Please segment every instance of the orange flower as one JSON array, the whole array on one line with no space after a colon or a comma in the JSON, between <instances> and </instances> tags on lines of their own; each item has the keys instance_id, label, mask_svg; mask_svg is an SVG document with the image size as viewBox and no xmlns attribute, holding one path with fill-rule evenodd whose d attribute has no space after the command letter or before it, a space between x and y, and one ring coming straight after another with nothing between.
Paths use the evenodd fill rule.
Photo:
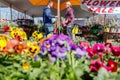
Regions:
<instances>
[{"instance_id":1,"label":"orange flower","mask_svg":"<svg viewBox=\"0 0 120 80\"><path fill-rule=\"evenodd\" d=\"M15 46L16 46L20 43L19 42L18 40L9 40L11 41L7 42L7 44L4 49L4 52L9 53L13 52L15 50L13 50Z\"/></svg>"},{"instance_id":2,"label":"orange flower","mask_svg":"<svg viewBox=\"0 0 120 80\"><path fill-rule=\"evenodd\" d=\"M27 48L27 44L24 42L19 42L19 44L14 48L16 52L20 54L21 53Z\"/></svg>"}]
</instances>

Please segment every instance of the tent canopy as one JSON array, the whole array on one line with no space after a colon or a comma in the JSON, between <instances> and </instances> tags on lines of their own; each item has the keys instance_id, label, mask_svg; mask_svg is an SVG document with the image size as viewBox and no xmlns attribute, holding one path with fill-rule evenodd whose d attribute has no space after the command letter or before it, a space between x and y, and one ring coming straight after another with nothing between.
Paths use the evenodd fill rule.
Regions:
<instances>
[{"instance_id":1,"label":"tent canopy","mask_svg":"<svg viewBox=\"0 0 120 80\"><path fill-rule=\"evenodd\" d=\"M31 3L32 0L0 0L0 2L1 2L7 5L8 6L12 5L12 9L13 8L21 12L26 13L26 14L31 16L34 17L42 17L43 8L46 6L47 2L45 2L49 0L34 0L32 1L38 1L40 2L33 3ZM84 10L82 10L76 1L77 1L79 0L74 1L76 0L69 0L74 2L71 2L73 6L74 12L76 18L86 18L93 15L91 14L93 13L90 13ZM65 12L65 7L64 5L61 11L61 16L65 17L64 16ZM57 13L57 12L56 8L53 8L52 11L55 16ZM63 5L65 1L68 1L66 0L61 0L61 4L62 2L61 7ZM54 2L57 2L57 0L54 0ZM41 4L41 1L43 2ZM40 5L42 4L43 4L44 5Z\"/></svg>"}]
</instances>

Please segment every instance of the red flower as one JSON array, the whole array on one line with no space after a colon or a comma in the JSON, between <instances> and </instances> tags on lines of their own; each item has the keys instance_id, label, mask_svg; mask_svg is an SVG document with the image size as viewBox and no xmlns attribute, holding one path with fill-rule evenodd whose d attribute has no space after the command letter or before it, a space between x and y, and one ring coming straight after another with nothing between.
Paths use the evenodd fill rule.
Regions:
<instances>
[{"instance_id":1,"label":"red flower","mask_svg":"<svg viewBox=\"0 0 120 80\"><path fill-rule=\"evenodd\" d=\"M19 41L22 41L22 38L20 36L16 35L15 34L15 39Z\"/></svg>"},{"instance_id":2,"label":"red flower","mask_svg":"<svg viewBox=\"0 0 120 80\"><path fill-rule=\"evenodd\" d=\"M105 43L105 47L112 47L112 44L110 43Z\"/></svg>"},{"instance_id":3,"label":"red flower","mask_svg":"<svg viewBox=\"0 0 120 80\"><path fill-rule=\"evenodd\" d=\"M111 47L113 55L118 56L120 56L120 47L118 46L112 46L112 49Z\"/></svg>"},{"instance_id":4,"label":"red flower","mask_svg":"<svg viewBox=\"0 0 120 80\"><path fill-rule=\"evenodd\" d=\"M100 59L96 60L91 60L90 69L91 72L96 72L101 68L103 67L104 69L104 67L101 61L100 60Z\"/></svg>"},{"instance_id":5,"label":"red flower","mask_svg":"<svg viewBox=\"0 0 120 80\"><path fill-rule=\"evenodd\" d=\"M6 25L3 27L4 31L4 32L8 32L9 28L10 27Z\"/></svg>"},{"instance_id":6,"label":"red flower","mask_svg":"<svg viewBox=\"0 0 120 80\"><path fill-rule=\"evenodd\" d=\"M108 60L107 66L107 70L112 72L116 72L118 67L117 68L117 63L112 60Z\"/></svg>"},{"instance_id":7,"label":"red flower","mask_svg":"<svg viewBox=\"0 0 120 80\"><path fill-rule=\"evenodd\" d=\"M95 57L95 53L96 54L92 48L87 48L88 55L91 59L94 55Z\"/></svg>"}]
</instances>

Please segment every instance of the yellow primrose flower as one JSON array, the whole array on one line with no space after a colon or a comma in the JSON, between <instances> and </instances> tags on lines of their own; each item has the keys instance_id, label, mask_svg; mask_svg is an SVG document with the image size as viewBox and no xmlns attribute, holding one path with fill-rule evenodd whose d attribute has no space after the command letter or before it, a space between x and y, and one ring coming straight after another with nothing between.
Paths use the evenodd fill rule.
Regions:
<instances>
[{"instance_id":1,"label":"yellow primrose flower","mask_svg":"<svg viewBox=\"0 0 120 80\"><path fill-rule=\"evenodd\" d=\"M12 31L15 29L11 26L9 27L11 32Z\"/></svg>"},{"instance_id":2,"label":"yellow primrose flower","mask_svg":"<svg viewBox=\"0 0 120 80\"><path fill-rule=\"evenodd\" d=\"M16 37L15 36L15 35L19 35L20 34L19 31L14 30L10 33L12 38Z\"/></svg>"},{"instance_id":3,"label":"yellow primrose flower","mask_svg":"<svg viewBox=\"0 0 120 80\"><path fill-rule=\"evenodd\" d=\"M27 50L26 48L24 51L24 54L28 54L29 52L28 48Z\"/></svg>"},{"instance_id":4,"label":"yellow primrose flower","mask_svg":"<svg viewBox=\"0 0 120 80\"><path fill-rule=\"evenodd\" d=\"M0 47L5 47L7 43L8 42L4 40L0 40Z\"/></svg>"},{"instance_id":5,"label":"yellow primrose flower","mask_svg":"<svg viewBox=\"0 0 120 80\"><path fill-rule=\"evenodd\" d=\"M7 42L11 39L10 38L8 35L5 35L4 38Z\"/></svg>"},{"instance_id":6,"label":"yellow primrose flower","mask_svg":"<svg viewBox=\"0 0 120 80\"><path fill-rule=\"evenodd\" d=\"M41 40L43 38L43 34L41 33L39 34L38 35L38 40Z\"/></svg>"},{"instance_id":7,"label":"yellow primrose flower","mask_svg":"<svg viewBox=\"0 0 120 80\"><path fill-rule=\"evenodd\" d=\"M22 66L22 67L24 70L28 70L29 69L29 65L26 61Z\"/></svg>"},{"instance_id":8,"label":"yellow primrose flower","mask_svg":"<svg viewBox=\"0 0 120 80\"><path fill-rule=\"evenodd\" d=\"M6 45L8 43L4 40L0 40L0 51L3 51L3 49Z\"/></svg>"},{"instance_id":9,"label":"yellow primrose flower","mask_svg":"<svg viewBox=\"0 0 120 80\"><path fill-rule=\"evenodd\" d=\"M25 32L23 30L21 37L23 38L21 39L27 40L27 36Z\"/></svg>"},{"instance_id":10,"label":"yellow primrose flower","mask_svg":"<svg viewBox=\"0 0 120 80\"><path fill-rule=\"evenodd\" d=\"M33 37L37 37L38 33L37 31L34 31L32 34Z\"/></svg>"},{"instance_id":11,"label":"yellow primrose flower","mask_svg":"<svg viewBox=\"0 0 120 80\"><path fill-rule=\"evenodd\" d=\"M29 41L27 41L27 46L30 46L31 44L31 42Z\"/></svg>"},{"instance_id":12,"label":"yellow primrose flower","mask_svg":"<svg viewBox=\"0 0 120 80\"><path fill-rule=\"evenodd\" d=\"M32 42L28 41L27 44L29 53L32 53L33 55L38 53L40 50L40 48L37 44L37 42Z\"/></svg>"},{"instance_id":13,"label":"yellow primrose flower","mask_svg":"<svg viewBox=\"0 0 120 80\"><path fill-rule=\"evenodd\" d=\"M79 30L78 27L74 27L72 31L72 34L78 34Z\"/></svg>"},{"instance_id":14,"label":"yellow primrose flower","mask_svg":"<svg viewBox=\"0 0 120 80\"><path fill-rule=\"evenodd\" d=\"M28 49L30 53L34 55L35 54L37 54L40 50L39 46L30 46Z\"/></svg>"},{"instance_id":15,"label":"yellow primrose flower","mask_svg":"<svg viewBox=\"0 0 120 80\"><path fill-rule=\"evenodd\" d=\"M9 39L8 37L4 35L0 35L0 51L3 51L3 48L6 46Z\"/></svg>"},{"instance_id":16,"label":"yellow primrose flower","mask_svg":"<svg viewBox=\"0 0 120 80\"><path fill-rule=\"evenodd\" d=\"M39 38L35 37L34 40L37 41L38 39Z\"/></svg>"},{"instance_id":17,"label":"yellow primrose flower","mask_svg":"<svg viewBox=\"0 0 120 80\"><path fill-rule=\"evenodd\" d=\"M36 46L37 44L37 42L36 41L32 42L31 41L27 41L27 46Z\"/></svg>"},{"instance_id":18,"label":"yellow primrose flower","mask_svg":"<svg viewBox=\"0 0 120 80\"><path fill-rule=\"evenodd\" d=\"M15 38L15 34L16 35L20 36L22 40L27 40L27 36L25 32L24 33L23 29L19 28L15 28L15 29L11 31L11 37L14 38Z\"/></svg>"},{"instance_id":19,"label":"yellow primrose flower","mask_svg":"<svg viewBox=\"0 0 120 80\"><path fill-rule=\"evenodd\" d=\"M27 37L25 32L23 31L19 31L18 36L19 36L23 39L21 40L27 40Z\"/></svg>"},{"instance_id":20,"label":"yellow primrose flower","mask_svg":"<svg viewBox=\"0 0 120 80\"><path fill-rule=\"evenodd\" d=\"M14 33L13 30L10 34L13 39L14 37Z\"/></svg>"},{"instance_id":21,"label":"yellow primrose flower","mask_svg":"<svg viewBox=\"0 0 120 80\"><path fill-rule=\"evenodd\" d=\"M12 53L12 54L9 55L12 57L14 57L16 55Z\"/></svg>"},{"instance_id":22,"label":"yellow primrose flower","mask_svg":"<svg viewBox=\"0 0 120 80\"><path fill-rule=\"evenodd\" d=\"M19 28L15 28L15 31L19 31Z\"/></svg>"}]
</instances>

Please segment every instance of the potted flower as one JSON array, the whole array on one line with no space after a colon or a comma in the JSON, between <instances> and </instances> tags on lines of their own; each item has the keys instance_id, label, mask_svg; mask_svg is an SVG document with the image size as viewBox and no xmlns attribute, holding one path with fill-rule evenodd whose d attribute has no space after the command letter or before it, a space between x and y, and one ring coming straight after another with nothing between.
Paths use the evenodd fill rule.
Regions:
<instances>
[{"instance_id":1,"label":"potted flower","mask_svg":"<svg viewBox=\"0 0 120 80\"><path fill-rule=\"evenodd\" d=\"M111 26L110 31L111 32L116 32L116 26Z\"/></svg>"},{"instance_id":2,"label":"potted flower","mask_svg":"<svg viewBox=\"0 0 120 80\"><path fill-rule=\"evenodd\" d=\"M120 27L118 27L117 32L120 33Z\"/></svg>"},{"instance_id":3,"label":"potted flower","mask_svg":"<svg viewBox=\"0 0 120 80\"><path fill-rule=\"evenodd\" d=\"M110 32L110 26L105 26L104 32Z\"/></svg>"}]
</instances>

